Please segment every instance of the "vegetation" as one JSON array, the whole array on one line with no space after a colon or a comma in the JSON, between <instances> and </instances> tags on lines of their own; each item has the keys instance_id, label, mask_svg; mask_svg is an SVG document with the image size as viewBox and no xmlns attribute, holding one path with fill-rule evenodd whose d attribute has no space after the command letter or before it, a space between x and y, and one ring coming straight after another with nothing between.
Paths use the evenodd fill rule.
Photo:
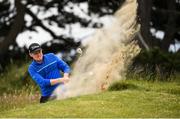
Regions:
<instances>
[{"instance_id":1,"label":"vegetation","mask_svg":"<svg viewBox=\"0 0 180 119\"><path fill-rule=\"evenodd\" d=\"M179 38L180 35L179 30L180 25L178 21L179 21L180 17L179 11L180 9L180 2L175 0L137 0L138 2L138 11L139 21L141 25L141 28L140 33L142 36L142 38L147 46L151 49L152 48L157 47L164 51L164 52L168 52L169 50L170 45L174 45L178 43L180 39ZM159 32L163 32L164 35L162 37L158 37L157 34ZM146 47L142 41L141 44L144 47ZM174 49L177 50L179 49Z\"/></svg>"},{"instance_id":2,"label":"vegetation","mask_svg":"<svg viewBox=\"0 0 180 119\"><path fill-rule=\"evenodd\" d=\"M123 81L123 85L133 85L138 88L131 88L131 86L126 89L118 91L112 91L113 88L111 86L111 91L106 91L102 93L97 94L71 98L64 100L57 101L53 101L43 104L35 104L27 106L23 108L18 108L0 112L0 117L80 117L92 117L96 118L107 117L111 118L114 117L167 117L171 118L174 117L180 117L179 111L180 109L180 87L178 82L152 82L132 80ZM122 82L120 80L117 84L121 85Z\"/></svg>"},{"instance_id":3,"label":"vegetation","mask_svg":"<svg viewBox=\"0 0 180 119\"><path fill-rule=\"evenodd\" d=\"M1 76L0 84L1 82L0 89L0 111L6 110L19 107L22 107L28 104L38 103L37 102L39 97L39 93L37 91L38 87L34 85L34 83L30 78L28 75L27 78L24 78L27 72L28 63L23 64L16 62L16 64L13 63L8 66L6 70L8 70L9 71L0 74Z\"/></svg>"},{"instance_id":4,"label":"vegetation","mask_svg":"<svg viewBox=\"0 0 180 119\"><path fill-rule=\"evenodd\" d=\"M8 73L3 73L1 83L0 108L0 117L93 117L97 118L104 117L157 117L166 117L170 118L175 117L180 117L179 111L180 109L180 83L179 76L176 77L176 79L169 81L152 81L144 80L145 78L123 80L115 82L111 85L107 91L101 93L71 98L63 100L50 101L50 102L43 104L39 104L39 94L37 91L37 87L28 78L24 86L21 78L27 67L27 64L18 67L17 65L11 67ZM7 83L8 87L1 88Z\"/></svg>"},{"instance_id":5,"label":"vegetation","mask_svg":"<svg viewBox=\"0 0 180 119\"><path fill-rule=\"evenodd\" d=\"M162 51L158 48L154 48L149 51L142 50L133 60L133 64L128 68L129 72L127 77L130 78L139 78L141 77L147 80L157 80L166 81L175 79L176 73L177 75L180 71L180 52L172 53L173 52L168 52L166 53ZM129 75L130 74L132 75Z\"/></svg>"}]
</instances>

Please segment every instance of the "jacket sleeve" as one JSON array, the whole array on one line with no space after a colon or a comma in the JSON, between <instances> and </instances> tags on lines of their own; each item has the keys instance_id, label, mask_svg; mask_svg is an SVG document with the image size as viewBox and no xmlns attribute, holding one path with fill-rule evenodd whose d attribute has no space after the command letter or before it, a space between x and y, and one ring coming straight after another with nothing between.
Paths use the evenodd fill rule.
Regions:
<instances>
[{"instance_id":1,"label":"jacket sleeve","mask_svg":"<svg viewBox=\"0 0 180 119\"><path fill-rule=\"evenodd\" d=\"M56 56L55 56L57 61L58 69L59 69L65 73L70 73L70 68L67 63L60 59Z\"/></svg>"},{"instance_id":2,"label":"jacket sleeve","mask_svg":"<svg viewBox=\"0 0 180 119\"><path fill-rule=\"evenodd\" d=\"M51 79L44 79L39 73L35 71L33 67L29 67L28 71L33 80L41 87L47 86L51 85L50 80Z\"/></svg>"}]
</instances>

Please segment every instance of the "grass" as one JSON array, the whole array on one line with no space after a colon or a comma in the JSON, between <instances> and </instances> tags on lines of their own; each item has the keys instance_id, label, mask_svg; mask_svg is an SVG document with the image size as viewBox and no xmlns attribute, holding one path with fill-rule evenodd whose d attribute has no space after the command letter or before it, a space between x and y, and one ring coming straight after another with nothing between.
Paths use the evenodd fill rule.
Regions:
<instances>
[{"instance_id":1,"label":"grass","mask_svg":"<svg viewBox=\"0 0 180 119\"><path fill-rule=\"evenodd\" d=\"M109 90L98 94L88 95L61 100L51 101L47 103L43 104L37 104L28 105L22 108L18 108L2 111L0 113L0 117L32 117L72 117L83 118L87 117L98 118L107 118L124 117L147 118L145 117L156 118L174 118L172 117L180 118L180 88L179 81L165 82L151 82L136 80L126 80L124 81L120 81L113 84ZM126 88L116 88L117 85L122 85Z\"/></svg>"},{"instance_id":2,"label":"grass","mask_svg":"<svg viewBox=\"0 0 180 119\"><path fill-rule=\"evenodd\" d=\"M32 80L28 77L24 82L22 79L26 71L27 71L28 63L21 65L9 65L8 72L0 74L1 77L0 82L0 117L78 117L76 118L85 117L103 118L125 117L151 117L156 118L160 117L173 118L173 117L180 118L180 75L177 75L176 80L160 82L155 80L154 82L145 80L127 80L119 81L114 83L110 86L108 91L96 94L77 97L71 98L65 100L61 100L51 101L47 103L43 104L39 104L39 99L40 95L37 91L37 87L34 86Z\"/></svg>"},{"instance_id":3,"label":"grass","mask_svg":"<svg viewBox=\"0 0 180 119\"><path fill-rule=\"evenodd\" d=\"M6 68L7 72L4 72L0 74L1 77L0 82L0 111L4 111L6 110L13 109L21 107L39 102L39 93L37 92L37 88L35 85L34 86L32 81L28 76L27 79L23 80L23 78L26 72L28 67L28 63L23 63L25 64L11 64Z\"/></svg>"}]
</instances>

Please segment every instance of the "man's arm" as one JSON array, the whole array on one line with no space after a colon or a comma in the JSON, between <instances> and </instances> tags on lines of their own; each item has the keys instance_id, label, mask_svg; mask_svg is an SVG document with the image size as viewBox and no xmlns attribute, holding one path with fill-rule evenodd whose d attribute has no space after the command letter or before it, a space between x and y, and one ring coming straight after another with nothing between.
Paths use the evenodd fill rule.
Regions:
<instances>
[{"instance_id":1,"label":"man's arm","mask_svg":"<svg viewBox=\"0 0 180 119\"><path fill-rule=\"evenodd\" d=\"M55 56L57 60L57 64L59 69L62 71L63 71L64 75L63 73L63 77L64 79L69 81L69 77L70 69L69 65L67 63L60 59L56 56Z\"/></svg>"},{"instance_id":2,"label":"man's arm","mask_svg":"<svg viewBox=\"0 0 180 119\"><path fill-rule=\"evenodd\" d=\"M34 79L37 84L42 87L50 85L55 85L61 83L66 83L70 80L68 78L64 78L63 76L63 78L51 79L45 79L38 73L32 68L29 68L28 70L32 78L33 79Z\"/></svg>"},{"instance_id":3,"label":"man's arm","mask_svg":"<svg viewBox=\"0 0 180 119\"><path fill-rule=\"evenodd\" d=\"M60 83L64 83L64 84L68 82L69 80L69 78L66 78L62 77L64 78L51 79L50 80L51 85L55 85Z\"/></svg>"}]
</instances>

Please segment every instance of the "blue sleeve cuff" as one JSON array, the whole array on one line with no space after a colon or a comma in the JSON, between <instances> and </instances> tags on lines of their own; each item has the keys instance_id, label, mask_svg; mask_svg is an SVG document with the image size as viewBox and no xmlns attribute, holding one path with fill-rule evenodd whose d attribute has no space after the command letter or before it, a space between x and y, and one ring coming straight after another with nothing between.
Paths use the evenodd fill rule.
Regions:
<instances>
[{"instance_id":1,"label":"blue sleeve cuff","mask_svg":"<svg viewBox=\"0 0 180 119\"><path fill-rule=\"evenodd\" d=\"M50 80L51 79L44 79L44 84L47 86L51 85Z\"/></svg>"},{"instance_id":2,"label":"blue sleeve cuff","mask_svg":"<svg viewBox=\"0 0 180 119\"><path fill-rule=\"evenodd\" d=\"M71 71L69 67L65 69L64 72L65 73L70 73L70 71Z\"/></svg>"}]
</instances>

